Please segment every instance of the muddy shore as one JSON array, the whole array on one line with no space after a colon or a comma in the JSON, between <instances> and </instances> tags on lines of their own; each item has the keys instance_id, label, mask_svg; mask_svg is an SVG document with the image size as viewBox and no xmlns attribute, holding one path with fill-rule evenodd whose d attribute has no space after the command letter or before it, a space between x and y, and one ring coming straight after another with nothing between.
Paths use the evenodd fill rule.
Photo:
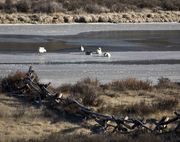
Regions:
<instances>
[{"instance_id":1,"label":"muddy shore","mask_svg":"<svg viewBox=\"0 0 180 142\"><path fill-rule=\"evenodd\" d=\"M18 13L8 14L4 13L0 13L0 23L3 24L23 24L27 23L32 24L49 24L68 23L95 23L99 22L118 23L141 23L162 22L180 22L180 11L162 11L154 12L148 11L145 11L141 12L135 12L117 13L113 13L93 14L66 14L62 13L46 14L32 14Z\"/></svg>"}]
</instances>

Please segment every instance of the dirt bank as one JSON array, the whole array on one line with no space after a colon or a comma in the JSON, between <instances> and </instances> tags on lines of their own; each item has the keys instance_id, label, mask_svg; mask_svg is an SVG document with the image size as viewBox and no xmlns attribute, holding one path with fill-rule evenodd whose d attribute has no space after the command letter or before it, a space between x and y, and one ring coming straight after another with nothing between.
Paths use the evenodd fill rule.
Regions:
<instances>
[{"instance_id":1,"label":"dirt bank","mask_svg":"<svg viewBox=\"0 0 180 142\"><path fill-rule=\"evenodd\" d=\"M160 11L156 12L148 11L145 11L141 12L135 12L117 13L113 13L93 14L65 14L61 13L47 14L32 14L16 13L10 14L0 13L0 23L3 24L22 24L26 23L35 24L48 24L67 23L75 23L73 22L80 23L93 23L100 22L119 23L135 23L164 22L180 22L180 11Z\"/></svg>"}]
</instances>

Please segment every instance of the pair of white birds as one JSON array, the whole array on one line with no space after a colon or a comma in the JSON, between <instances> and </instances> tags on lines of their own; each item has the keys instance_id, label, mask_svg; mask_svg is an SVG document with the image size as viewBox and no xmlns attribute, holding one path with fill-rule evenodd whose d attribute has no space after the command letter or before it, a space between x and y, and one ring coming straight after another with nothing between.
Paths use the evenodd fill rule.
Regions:
<instances>
[{"instance_id":1,"label":"pair of white birds","mask_svg":"<svg viewBox=\"0 0 180 142\"><path fill-rule=\"evenodd\" d=\"M104 55L103 56L106 57L110 58L111 56L112 55L108 52L106 52L103 54L101 47L100 47L96 50L96 54L100 55ZM85 51L85 50L83 46L82 45L80 49L82 53L83 52ZM93 53L92 51L91 53Z\"/></svg>"}]
</instances>

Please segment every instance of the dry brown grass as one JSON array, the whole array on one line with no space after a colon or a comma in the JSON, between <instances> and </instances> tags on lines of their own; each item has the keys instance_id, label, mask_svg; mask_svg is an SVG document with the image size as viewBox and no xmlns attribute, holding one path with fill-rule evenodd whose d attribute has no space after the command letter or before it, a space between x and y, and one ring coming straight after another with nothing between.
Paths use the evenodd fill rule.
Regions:
<instances>
[{"instance_id":1,"label":"dry brown grass","mask_svg":"<svg viewBox=\"0 0 180 142\"><path fill-rule=\"evenodd\" d=\"M141 101L138 103L130 104L116 105L114 106L110 105L99 107L98 112L109 114L117 116L125 115L142 116L147 116L147 115L159 112L175 110L179 107L179 100L174 98L172 98L166 99L168 98L162 99L158 98L158 99L153 100L149 103L145 101Z\"/></svg>"},{"instance_id":2,"label":"dry brown grass","mask_svg":"<svg viewBox=\"0 0 180 142\"><path fill-rule=\"evenodd\" d=\"M66 136L61 134L62 133L54 133L49 136L48 137L41 140L32 139L28 141L26 141L23 139L14 142L50 142L48 141L55 142L65 142L63 141L70 142L94 142L92 141L97 142L98 141L105 142L133 142L153 142L175 142L173 141L177 139L170 134L166 136L167 135L162 135L144 134L139 134L135 133L131 134L127 137L127 135L120 134L122 135L117 134L113 134L107 135L108 134L102 135L95 135L97 134L89 135L78 134L76 135L70 135Z\"/></svg>"},{"instance_id":3,"label":"dry brown grass","mask_svg":"<svg viewBox=\"0 0 180 142\"><path fill-rule=\"evenodd\" d=\"M147 115L151 113L154 113L166 110L166 111L171 110L176 110L176 106L177 107L179 103L177 99L156 99L158 100L153 100L155 101L150 104L145 103L147 102L141 102L137 104L130 105L124 108L126 109L123 110L125 114L131 114L142 115L140 116L144 115Z\"/></svg>"},{"instance_id":4,"label":"dry brown grass","mask_svg":"<svg viewBox=\"0 0 180 142\"><path fill-rule=\"evenodd\" d=\"M90 135L91 133L90 128L95 123L90 120L84 122L74 123L66 119L65 115L61 114L46 108L37 108L30 103L32 102L23 101L16 98L7 96L4 94L0 94L0 135L1 141L13 141L20 142L24 141L31 142L35 141L39 142L54 141L52 142L71 141L101 141L105 142L116 141L160 141L174 141L173 137L177 140L177 137L163 136L159 136L147 134L119 135ZM159 118L165 113L171 115L173 111L180 108L179 98L180 99L179 93L180 89L178 86L168 87L163 87L164 81L160 83L161 87L154 86L148 81L141 81L134 79L130 79L104 84L102 84L96 79L87 78L79 81L75 84L65 84L55 89L53 87L50 89L54 90L59 91L70 96L70 97L74 97L85 105L91 107L95 111L105 114L118 116L131 115L135 117L141 116L145 117L154 116ZM24 75L24 73L18 72L13 75L5 78L12 82L16 81ZM169 83L173 83L168 81Z\"/></svg>"},{"instance_id":5,"label":"dry brown grass","mask_svg":"<svg viewBox=\"0 0 180 142\"><path fill-rule=\"evenodd\" d=\"M36 108L36 107L22 101L13 97L6 96L5 94L0 94L0 141L3 142L9 141L7 142L15 141L21 139L23 139L23 141L27 141L30 139L39 139L52 133L65 130L68 129L79 127L79 131L87 131L82 128L81 128L76 124L71 123L62 118L56 116L56 114L52 112L52 111L42 107L43 108Z\"/></svg>"},{"instance_id":6,"label":"dry brown grass","mask_svg":"<svg viewBox=\"0 0 180 142\"><path fill-rule=\"evenodd\" d=\"M110 83L105 85L107 89L108 88L116 91L134 90L148 90L152 89L152 87L151 82L147 80L148 81L144 81L138 80L134 78L128 78L130 79L122 80L114 81Z\"/></svg>"},{"instance_id":7,"label":"dry brown grass","mask_svg":"<svg viewBox=\"0 0 180 142\"><path fill-rule=\"evenodd\" d=\"M164 89L162 88L178 88L179 86L175 83L171 82L171 80L167 78L162 77L158 79L158 84L155 86L160 89L160 88Z\"/></svg>"}]
</instances>

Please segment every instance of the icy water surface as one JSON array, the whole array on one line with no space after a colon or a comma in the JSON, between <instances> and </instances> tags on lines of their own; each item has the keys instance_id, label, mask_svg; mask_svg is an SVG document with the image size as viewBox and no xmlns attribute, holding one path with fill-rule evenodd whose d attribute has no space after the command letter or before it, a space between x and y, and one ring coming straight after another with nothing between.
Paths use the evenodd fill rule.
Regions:
<instances>
[{"instance_id":1,"label":"icy water surface","mask_svg":"<svg viewBox=\"0 0 180 142\"><path fill-rule=\"evenodd\" d=\"M46 82L52 82L52 84L57 86L64 83L74 83L77 81L86 77L96 78L105 83L114 80L123 79L131 77L145 80L149 79L155 84L160 77L167 77L174 81L180 81L180 24L171 23L167 24L80 24L46 25L0 25L0 77L3 77L17 70L27 71L30 65L33 65L34 70L38 73L41 81ZM80 44L84 46L86 51L95 51L100 45L104 52L110 52L112 57L110 59L96 54L89 56L79 51ZM37 50L39 46L43 46L49 51L45 54L38 54Z\"/></svg>"},{"instance_id":2,"label":"icy water surface","mask_svg":"<svg viewBox=\"0 0 180 142\"><path fill-rule=\"evenodd\" d=\"M80 52L66 53L47 53L42 55L35 53L28 53L4 54L0 54L0 64L1 76L4 76L13 72L17 70L27 71L29 66L32 65L39 75L43 82L47 82L51 81L55 85L59 85L65 83L74 83L77 81L86 77L90 77L99 79L102 83L108 82L112 80L123 79L133 77L140 79L146 80L148 79L156 83L158 78L162 77L167 77L175 81L180 81L180 51L172 51L166 52L162 51L160 52L111 52L112 57L109 59L105 57L95 54L91 56L87 56Z\"/></svg>"}]
</instances>

